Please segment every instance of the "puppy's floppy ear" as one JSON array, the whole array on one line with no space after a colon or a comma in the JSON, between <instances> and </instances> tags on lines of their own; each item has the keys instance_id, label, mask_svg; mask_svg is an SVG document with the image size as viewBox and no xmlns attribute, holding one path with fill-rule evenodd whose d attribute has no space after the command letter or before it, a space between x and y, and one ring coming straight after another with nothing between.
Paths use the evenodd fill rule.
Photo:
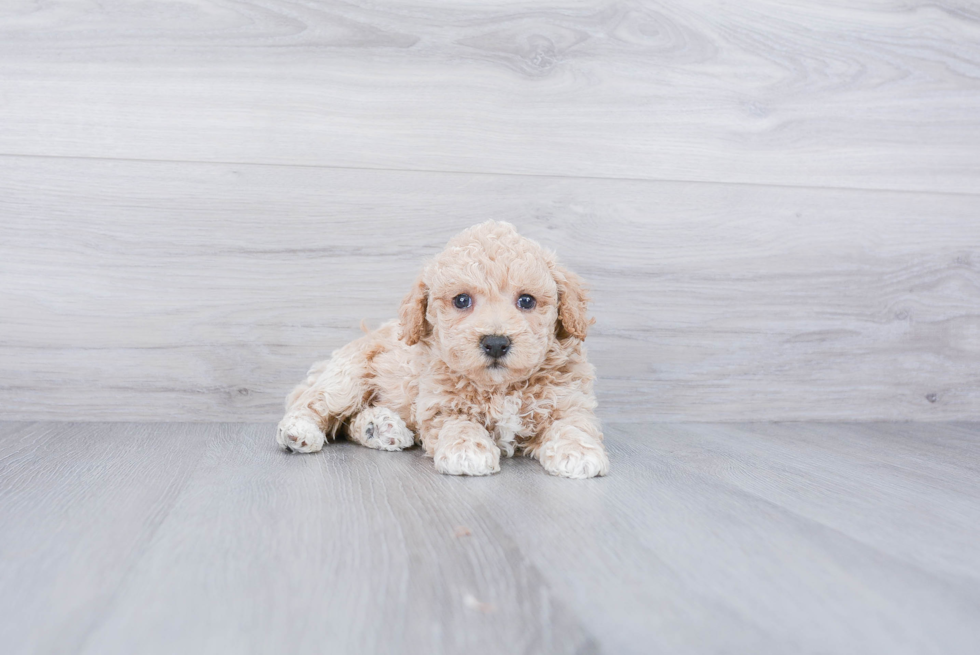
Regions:
<instances>
[{"instance_id":1,"label":"puppy's floppy ear","mask_svg":"<svg viewBox=\"0 0 980 655\"><path fill-rule=\"evenodd\" d=\"M558 288L558 318L556 328L556 333L559 339L574 337L581 340L586 338L588 327L596 321L588 317L587 311L589 300L588 293L583 281L578 275L559 265L553 264L551 269Z\"/></svg>"},{"instance_id":2,"label":"puppy's floppy ear","mask_svg":"<svg viewBox=\"0 0 980 655\"><path fill-rule=\"evenodd\" d=\"M430 331L426 316L429 290L420 276L402 302L399 310L400 328L400 338L409 345L415 345L425 337Z\"/></svg>"}]
</instances>

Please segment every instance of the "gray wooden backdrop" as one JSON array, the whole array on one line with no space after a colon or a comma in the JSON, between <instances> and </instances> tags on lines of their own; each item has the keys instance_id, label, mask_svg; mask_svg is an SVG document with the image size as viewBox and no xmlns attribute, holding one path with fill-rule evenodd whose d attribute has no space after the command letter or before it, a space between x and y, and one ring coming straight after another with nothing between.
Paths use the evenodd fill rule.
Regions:
<instances>
[{"instance_id":1,"label":"gray wooden backdrop","mask_svg":"<svg viewBox=\"0 0 980 655\"><path fill-rule=\"evenodd\" d=\"M459 229L490 218L507 220L551 248L592 283L598 322L588 342L599 373L600 414L616 420L980 419L980 10L975 2L831 1L555 2L414 0L410 2L234 1L11 1L0 3L0 419L275 421L284 395L313 361L357 335L361 318L373 326L390 317L423 260Z\"/></svg>"}]
</instances>

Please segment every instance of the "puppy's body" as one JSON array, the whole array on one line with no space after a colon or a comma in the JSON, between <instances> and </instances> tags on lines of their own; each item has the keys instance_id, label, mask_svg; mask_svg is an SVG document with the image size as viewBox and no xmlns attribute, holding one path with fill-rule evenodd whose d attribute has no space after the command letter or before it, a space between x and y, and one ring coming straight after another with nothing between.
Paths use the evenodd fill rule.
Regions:
<instances>
[{"instance_id":1,"label":"puppy's body","mask_svg":"<svg viewBox=\"0 0 980 655\"><path fill-rule=\"evenodd\" d=\"M441 473L483 475L498 471L501 452L510 457L517 450L538 458L549 473L570 477L591 477L607 473L608 462L594 410L593 367L588 363L583 342L590 321L586 314L587 299L579 279L558 265L553 255L521 236L508 224L489 222L469 229L450 241L445 251L427 265L401 307L400 317L335 352L330 359L314 365L307 377L287 398L285 415L276 437L282 447L301 452L314 452L344 427L350 438L366 446L397 451L419 441Z\"/></svg>"}]
</instances>

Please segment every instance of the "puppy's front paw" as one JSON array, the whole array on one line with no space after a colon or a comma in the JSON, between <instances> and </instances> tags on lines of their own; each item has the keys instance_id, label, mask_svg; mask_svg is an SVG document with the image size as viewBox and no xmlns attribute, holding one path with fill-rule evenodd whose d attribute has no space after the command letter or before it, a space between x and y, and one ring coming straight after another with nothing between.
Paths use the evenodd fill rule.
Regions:
<instances>
[{"instance_id":1,"label":"puppy's front paw","mask_svg":"<svg viewBox=\"0 0 980 655\"><path fill-rule=\"evenodd\" d=\"M350 428L350 436L356 441L367 447L389 451L399 451L414 445L414 434L407 426L402 418L386 407L370 407L361 412L353 421Z\"/></svg>"},{"instance_id":2,"label":"puppy's front paw","mask_svg":"<svg viewBox=\"0 0 980 655\"><path fill-rule=\"evenodd\" d=\"M325 435L318 425L305 417L300 416L286 415L279 424L276 437L277 442L283 450L307 453L317 452L322 449L325 439Z\"/></svg>"},{"instance_id":3,"label":"puppy's front paw","mask_svg":"<svg viewBox=\"0 0 980 655\"><path fill-rule=\"evenodd\" d=\"M484 476L499 472L500 449L494 444L486 439L458 438L447 443L441 444L434 454L434 462L437 471L444 474L457 475Z\"/></svg>"},{"instance_id":4,"label":"puppy's front paw","mask_svg":"<svg viewBox=\"0 0 980 655\"><path fill-rule=\"evenodd\" d=\"M602 443L578 429L568 428L558 437L548 441L542 446L538 454L540 462L547 472L553 475L569 478L582 479L606 475L609 469L609 459Z\"/></svg>"}]
</instances>

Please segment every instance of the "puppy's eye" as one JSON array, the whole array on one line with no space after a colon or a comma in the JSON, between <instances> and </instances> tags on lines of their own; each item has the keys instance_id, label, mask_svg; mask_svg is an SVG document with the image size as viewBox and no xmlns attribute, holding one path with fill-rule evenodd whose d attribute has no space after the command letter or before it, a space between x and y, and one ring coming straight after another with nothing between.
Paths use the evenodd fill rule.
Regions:
<instances>
[{"instance_id":1,"label":"puppy's eye","mask_svg":"<svg viewBox=\"0 0 980 655\"><path fill-rule=\"evenodd\" d=\"M453 305L458 309L466 309L472 306L472 299L469 295L464 293L465 294L460 294L453 298Z\"/></svg>"},{"instance_id":2,"label":"puppy's eye","mask_svg":"<svg viewBox=\"0 0 980 655\"><path fill-rule=\"evenodd\" d=\"M517 302L517 306L522 309L527 310L533 309L536 305L536 301L535 298L527 294L523 294L518 298Z\"/></svg>"}]
</instances>

